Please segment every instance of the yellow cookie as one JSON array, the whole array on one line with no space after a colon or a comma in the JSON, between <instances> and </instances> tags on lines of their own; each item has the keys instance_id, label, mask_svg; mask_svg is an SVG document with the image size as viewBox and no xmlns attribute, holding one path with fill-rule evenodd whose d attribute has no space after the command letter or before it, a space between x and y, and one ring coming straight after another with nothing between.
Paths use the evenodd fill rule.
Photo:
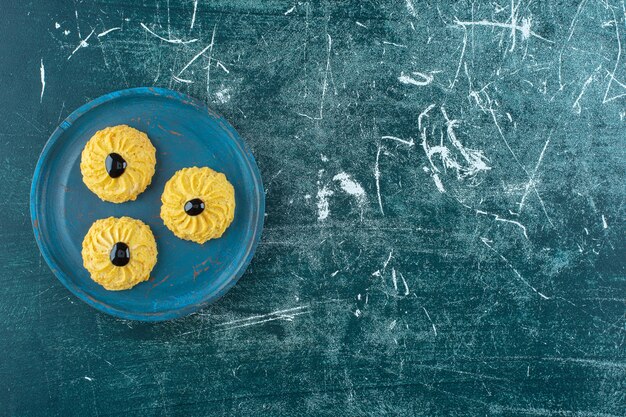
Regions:
<instances>
[{"instance_id":1,"label":"yellow cookie","mask_svg":"<svg viewBox=\"0 0 626 417\"><path fill-rule=\"evenodd\" d=\"M156 150L145 133L126 125L117 125L119 126L108 127L95 133L87 143L82 153L80 166L84 184L102 200L117 203L136 199L138 194L142 193L150 183L155 172L156 156Z\"/></svg>"},{"instance_id":2,"label":"yellow cookie","mask_svg":"<svg viewBox=\"0 0 626 417\"><path fill-rule=\"evenodd\" d=\"M233 220L235 209L235 201L234 188L223 173L219 173L207 167L201 168L193 167L180 170L166 183L162 197L161 217L168 228L179 238L193 241L202 244L208 240L221 237Z\"/></svg>"},{"instance_id":3,"label":"yellow cookie","mask_svg":"<svg viewBox=\"0 0 626 417\"><path fill-rule=\"evenodd\" d=\"M93 280L108 290L120 290L129 289L141 282L148 280L151 272L157 261L157 252L156 243L150 227L141 221L127 217L116 218L111 217L94 222L85 237L82 244L82 255L84 267L88 270Z\"/></svg>"}]
</instances>

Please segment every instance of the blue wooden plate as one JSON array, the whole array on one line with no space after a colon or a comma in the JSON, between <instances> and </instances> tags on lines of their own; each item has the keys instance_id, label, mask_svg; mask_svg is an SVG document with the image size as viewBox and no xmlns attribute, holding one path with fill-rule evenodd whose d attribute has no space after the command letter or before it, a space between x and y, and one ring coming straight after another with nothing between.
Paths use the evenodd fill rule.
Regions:
<instances>
[{"instance_id":1,"label":"blue wooden plate","mask_svg":"<svg viewBox=\"0 0 626 417\"><path fill-rule=\"evenodd\" d=\"M43 149L35 170L30 197L31 218L36 239L44 258L58 279L79 298L99 310L122 318L149 321L167 320L191 313L214 301L227 292L244 272L253 255L261 235L264 216L264 192L259 171L251 152L232 126L198 100L171 90L155 88L135 88L107 94L77 109L56 129ZM157 150L156 172L148 189L134 201L118 204L103 202L83 184L80 169L80 155L85 144L95 132L105 127L126 124L147 133ZM235 188L236 207L234 221L222 237L201 245L175 237L164 225L160 217L160 198L167 180L179 169L192 166L207 166L224 173ZM110 216L129 216L143 221L151 227L157 242L158 260L149 280L125 291L108 291L93 281L82 264L81 251L82 241L93 221Z\"/></svg>"}]
</instances>

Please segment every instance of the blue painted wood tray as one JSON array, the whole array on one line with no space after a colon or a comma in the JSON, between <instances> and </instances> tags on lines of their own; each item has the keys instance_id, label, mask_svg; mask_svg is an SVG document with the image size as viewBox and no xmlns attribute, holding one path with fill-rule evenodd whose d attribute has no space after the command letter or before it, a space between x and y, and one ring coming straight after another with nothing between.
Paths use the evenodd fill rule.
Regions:
<instances>
[{"instance_id":1,"label":"blue painted wood tray","mask_svg":"<svg viewBox=\"0 0 626 417\"><path fill-rule=\"evenodd\" d=\"M244 272L253 255L261 235L264 216L264 192L259 171L250 150L228 122L214 113L198 100L171 90L155 88L135 88L107 94L77 109L54 131L42 152L36 167L31 189L30 207L34 233L44 258L58 279L79 298L99 310L122 318L149 321L167 320L189 314L214 301L227 292ZM80 169L80 156L85 143L98 129L119 124L127 124L147 133L157 150L156 172L148 189L133 202L118 204L103 202L83 184ZM236 208L234 221L222 237L202 245L178 239L164 225L159 215L164 184L178 169L192 166L207 166L224 173L235 188ZM149 280L125 291L108 291L93 281L82 265L81 248L83 238L94 220L109 217L128 216L142 220L151 227L157 242L158 260Z\"/></svg>"}]
</instances>

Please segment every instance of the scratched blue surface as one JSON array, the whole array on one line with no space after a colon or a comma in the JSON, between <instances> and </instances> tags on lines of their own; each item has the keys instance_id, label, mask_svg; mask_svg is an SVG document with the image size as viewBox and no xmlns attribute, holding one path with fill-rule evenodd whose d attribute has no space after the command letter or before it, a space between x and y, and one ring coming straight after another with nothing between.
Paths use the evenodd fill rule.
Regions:
<instances>
[{"instance_id":1,"label":"scratched blue surface","mask_svg":"<svg viewBox=\"0 0 626 417\"><path fill-rule=\"evenodd\" d=\"M624 0L299 0L94 0L90 1L34 0L26 2L4 2L0 11L0 107L0 184L5 196L0 205L0 402L11 416L223 416L385 416L623 416L626 409L626 204L626 25ZM106 93L135 86L165 87L197 97L232 123L252 150L263 178L267 204L263 234L254 258L240 281L219 301L182 319L140 324L99 313L77 299L60 284L39 254L28 215L28 192L37 157L52 131L70 111Z\"/></svg>"},{"instance_id":2,"label":"scratched blue surface","mask_svg":"<svg viewBox=\"0 0 626 417\"><path fill-rule=\"evenodd\" d=\"M253 255L262 231L264 207L264 196L261 178L252 155L234 129L222 118L209 111L203 104L185 95L164 89L152 88L138 88L111 93L88 103L71 114L52 135L43 151L35 171L31 195L31 213L35 234L46 261L63 284L85 302L105 312L124 318L144 320L165 320L190 313L223 295L244 272ZM158 151L156 172L148 189L134 201L120 204L103 202L83 184L80 169L80 156L85 144L97 130L125 123L146 133ZM164 225L159 216L164 185L177 170L193 166L207 166L225 174L235 189L236 208L233 222L221 238L201 245L177 238ZM94 221L110 216L129 216L143 221L151 227L157 241L158 261L149 280L125 291L108 291L93 281L82 265L81 246L83 238Z\"/></svg>"}]
</instances>

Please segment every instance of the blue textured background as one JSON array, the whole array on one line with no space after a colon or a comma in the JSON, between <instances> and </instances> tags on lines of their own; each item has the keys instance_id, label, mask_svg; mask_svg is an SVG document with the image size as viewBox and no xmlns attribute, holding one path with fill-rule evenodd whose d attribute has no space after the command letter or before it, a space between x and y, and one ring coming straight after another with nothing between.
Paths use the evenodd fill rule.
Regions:
<instances>
[{"instance_id":1,"label":"blue textured background","mask_svg":"<svg viewBox=\"0 0 626 417\"><path fill-rule=\"evenodd\" d=\"M626 31L623 1L340 1L151 1L59 1L3 2L0 17L0 156L1 211L0 222L0 413L12 416L132 415L429 415L624 415L626 378L625 329L625 215ZM266 185L266 228L255 258L238 284L220 302L188 318L160 324L144 324L111 318L78 301L57 281L39 256L28 217L28 192L35 163L47 137L70 111L104 93L135 86L167 86L203 100L228 119L251 146ZM46 86L42 95L41 65Z\"/></svg>"}]
</instances>

